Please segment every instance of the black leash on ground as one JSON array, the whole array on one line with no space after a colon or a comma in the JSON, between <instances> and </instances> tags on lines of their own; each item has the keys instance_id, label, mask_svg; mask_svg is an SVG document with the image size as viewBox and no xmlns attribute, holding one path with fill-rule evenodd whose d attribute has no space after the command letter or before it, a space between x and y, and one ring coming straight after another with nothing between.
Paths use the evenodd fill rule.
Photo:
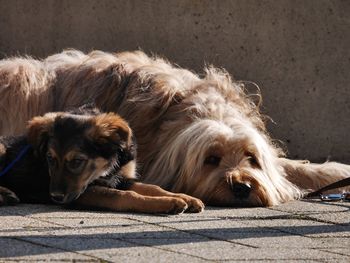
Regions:
<instances>
[{"instance_id":1,"label":"black leash on ground","mask_svg":"<svg viewBox=\"0 0 350 263\"><path fill-rule=\"evenodd\" d=\"M347 192L339 194L335 194L323 195L322 193L326 191L343 187L350 186L350 177L343 179L328 185L316 191L310 193L305 196L307 198L319 197L321 200L326 201L336 201L345 200L350 201L350 192Z\"/></svg>"}]
</instances>

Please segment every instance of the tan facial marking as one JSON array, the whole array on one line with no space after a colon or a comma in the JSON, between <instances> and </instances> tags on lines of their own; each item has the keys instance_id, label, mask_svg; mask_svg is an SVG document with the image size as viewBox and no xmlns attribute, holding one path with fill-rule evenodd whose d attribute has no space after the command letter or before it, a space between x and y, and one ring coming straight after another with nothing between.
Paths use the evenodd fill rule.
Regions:
<instances>
[{"instance_id":1,"label":"tan facial marking","mask_svg":"<svg viewBox=\"0 0 350 263\"><path fill-rule=\"evenodd\" d=\"M88 161L86 165L84 170L79 175L79 176L74 177L76 187L80 191L86 187L89 184L96 179L102 176L105 176L106 169L108 166L108 161L103 158L97 158L95 159L88 159ZM93 165L94 169L92 170L88 169ZM68 156L72 158L72 155Z\"/></svg>"},{"instance_id":2,"label":"tan facial marking","mask_svg":"<svg viewBox=\"0 0 350 263\"><path fill-rule=\"evenodd\" d=\"M6 153L6 149L4 145L2 144L0 144L0 156L5 154Z\"/></svg>"},{"instance_id":3,"label":"tan facial marking","mask_svg":"<svg viewBox=\"0 0 350 263\"><path fill-rule=\"evenodd\" d=\"M54 149L52 148L48 148L48 152L50 153L52 157L57 158L57 155Z\"/></svg>"},{"instance_id":4,"label":"tan facial marking","mask_svg":"<svg viewBox=\"0 0 350 263\"><path fill-rule=\"evenodd\" d=\"M136 170L136 163L135 161L131 161L125 165L121 167L121 172L122 170L123 177L132 179L137 177L136 176L135 172Z\"/></svg>"},{"instance_id":5,"label":"tan facial marking","mask_svg":"<svg viewBox=\"0 0 350 263\"><path fill-rule=\"evenodd\" d=\"M94 159L94 164L96 168L94 169L97 171L101 171L101 174L109 165L109 164L107 160L101 157L97 157L99 158Z\"/></svg>"}]
</instances>

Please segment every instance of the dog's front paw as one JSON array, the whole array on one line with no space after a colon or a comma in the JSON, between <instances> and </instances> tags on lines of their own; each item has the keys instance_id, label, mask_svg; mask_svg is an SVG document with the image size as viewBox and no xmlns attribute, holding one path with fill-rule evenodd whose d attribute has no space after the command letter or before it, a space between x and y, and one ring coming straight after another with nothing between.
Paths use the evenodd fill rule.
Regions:
<instances>
[{"instance_id":1,"label":"dog's front paw","mask_svg":"<svg viewBox=\"0 0 350 263\"><path fill-rule=\"evenodd\" d=\"M16 195L15 193L4 187L0 187L0 206L10 205L14 205L20 202L19 198Z\"/></svg>"},{"instance_id":2,"label":"dog's front paw","mask_svg":"<svg viewBox=\"0 0 350 263\"><path fill-rule=\"evenodd\" d=\"M193 213L199 213L203 211L205 207L204 203L199 199L185 194L178 194L179 197L187 203L188 207L186 211L184 212Z\"/></svg>"},{"instance_id":3,"label":"dog's front paw","mask_svg":"<svg viewBox=\"0 0 350 263\"><path fill-rule=\"evenodd\" d=\"M171 204L171 206L168 212L170 214L180 214L184 212L188 209L188 204L181 198L173 197L175 198L170 198L172 199Z\"/></svg>"}]
</instances>

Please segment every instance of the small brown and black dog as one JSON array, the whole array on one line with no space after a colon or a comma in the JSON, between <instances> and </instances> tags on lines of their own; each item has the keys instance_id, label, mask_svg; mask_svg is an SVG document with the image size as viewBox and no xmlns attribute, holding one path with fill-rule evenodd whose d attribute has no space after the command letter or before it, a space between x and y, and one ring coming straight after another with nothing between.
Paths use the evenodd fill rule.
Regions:
<instances>
[{"instance_id":1,"label":"small brown and black dog","mask_svg":"<svg viewBox=\"0 0 350 263\"><path fill-rule=\"evenodd\" d=\"M200 200L184 194L170 193L155 185L143 184L136 181L136 144L132 132L127 123L119 115L112 113L101 113L91 107L83 107L70 112L62 112L48 113L43 116L33 118L28 124L27 132L24 136L12 137L0 137L0 205L11 205L19 202L34 203L47 203L52 202L80 208L93 208L117 211L129 211L151 213L164 213L199 212L203 210L204 206Z\"/></svg>"}]
</instances>

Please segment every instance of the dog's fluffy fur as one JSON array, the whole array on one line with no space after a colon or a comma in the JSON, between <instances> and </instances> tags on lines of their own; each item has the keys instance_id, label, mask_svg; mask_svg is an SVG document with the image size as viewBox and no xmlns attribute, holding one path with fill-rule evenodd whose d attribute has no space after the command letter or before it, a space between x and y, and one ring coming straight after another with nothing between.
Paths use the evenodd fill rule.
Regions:
<instances>
[{"instance_id":1,"label":"dog's fluffy fur","mask_svg":"<svg viewBox=\"0 0 350 263\"><path fill-rule=\"evenodd\" d=\"M19 199L23 202L46 203L50 201L60 204L106 209L117 211L128 211L158 213L181 213L187 209L191 212L200 212L204 206L200 200L183 194L174 194L166 191L157 186L136 182L136 144L131 130L126 121L114 113L99 114L97 110L89 107L83 107L74 111L49 113L33 118L29 123L26 135L14 137L0 137L0 145L2 149L0 156L0 172L6 171L0 178L0 206L17 203ZM13 160L17 160L12 167ZM7 167L11 167L8 171Z\"/></svg>"},{"instance_id":2,"label":"dog's fluffy fur","mask_svg":"<svg viewBox=\"0 0 350 263\"><path fill-rule=\"evenodd\" d=\"M240 83L233 81L226 71L208 67L203 78L187 70L173 66L165 60L155 57L150 57L139 51L114 54L97 51L86 54L71 49L49 57L41 61L30 58L12 58L4 60L0 63L0 134L11 134L23 131L25 121L35 115L51 111L56 111L78 106L88 102L94 102L101 110L117 112L129 122L135 133L139 146L140 173L144 182L153 183L172 191L183 192L200 198L208 204L231 206L269 206L300 198L304 189L316 189L326 184L348 176L350 172L350 166L332 162L318 165L300 161L294 161L282 158L283 154L266 132L263 117Z\"/></svg>"}]
</instances>

